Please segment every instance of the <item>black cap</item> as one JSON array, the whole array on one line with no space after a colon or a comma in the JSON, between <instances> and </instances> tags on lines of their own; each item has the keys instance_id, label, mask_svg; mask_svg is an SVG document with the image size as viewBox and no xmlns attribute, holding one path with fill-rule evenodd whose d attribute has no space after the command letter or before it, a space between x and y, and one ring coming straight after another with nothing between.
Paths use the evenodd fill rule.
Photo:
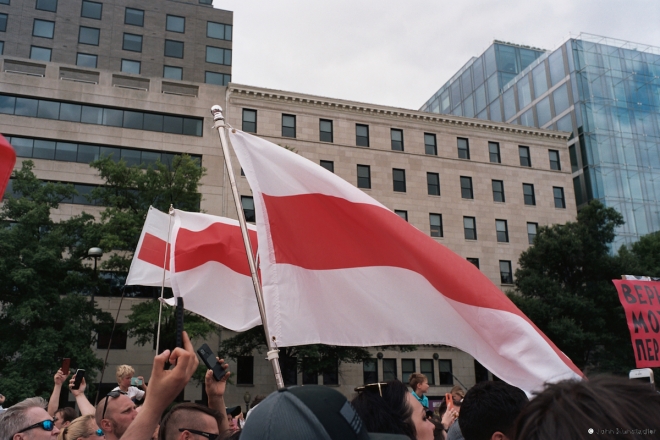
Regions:
<instances>
[{"instance_id":1,"label":"black cap","mask_svg":"<svg viewBox=\"0 0 660 440\"><path fill-rule=\"evenodd\" d=\"M230 407L226 408L226 411L227 415L232 415L233 417L237 417L242 412L240 406L233 406L235 407Z\"/></svg>"},{"instance_id":2,"label":"black cap","mask_svg":"<svg viewBox=\"0 0 660 440\"><path fill-rule=\"evenodd\" d=\"M342 394L332 388L316 385L288 387L273 393L252 410L241 435L241 440L295 440L299 439L348 440L407 440L407 436L388 434L367 433L362 421L352 406Z\"/></svg>"}]
</instances>

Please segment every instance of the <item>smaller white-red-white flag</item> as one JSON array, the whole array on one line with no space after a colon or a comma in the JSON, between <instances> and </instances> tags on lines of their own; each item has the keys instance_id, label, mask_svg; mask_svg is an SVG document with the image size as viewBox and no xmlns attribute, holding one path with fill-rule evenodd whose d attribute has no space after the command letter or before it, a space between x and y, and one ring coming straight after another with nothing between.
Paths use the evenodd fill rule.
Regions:
<instances>
[{"instance_id":1,"label":"smaller white-red-white flag","mask_svg":"<svg viewBox=\"0 0 660 440\"><path fill-rule=\"evenodd\" d=\"M171 228L173 224L169 215L162 212L150 206L130 268L125 285L157 286L161 286L165 275L165 287L171 287L169 267L170 261L168 245L168 240Z\"/></svg>"},{"instance_id":2,"label":"smaller white-red-white flag","mask_svg":"<svg viewBox=\"0 0 660 440\"><path fill-rule=\"evenodd\" d=\"M174 210L174 225L172 231L172 252L170 262L171 273L170 277L174 296L184 298L184 308L202 316L224 327L238 332L247 330L261 324L260 316L239 223L235 220L211 215ZM254 250L257 245L256 227L248 224L248 231ZM174 305L173 299L167 302Z\"/></svg>"}]
</instances>

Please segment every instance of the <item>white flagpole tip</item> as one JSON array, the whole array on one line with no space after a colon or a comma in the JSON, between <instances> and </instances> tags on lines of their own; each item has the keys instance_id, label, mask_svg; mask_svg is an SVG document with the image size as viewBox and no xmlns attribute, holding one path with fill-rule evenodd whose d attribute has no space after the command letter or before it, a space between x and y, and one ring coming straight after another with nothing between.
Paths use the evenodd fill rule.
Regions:
<instances>
[{"instance_id":1,"label":"white flagpole tip","mask_svg":"<svg viewBox=\"0 0 660 440\"><path fill-rule=\"evenodd\" d=\"M223 111L221 106L217 105L213 105L211 108L211 112L215 121L222 120L224 120Z\"/></svg>"}]
</instances>

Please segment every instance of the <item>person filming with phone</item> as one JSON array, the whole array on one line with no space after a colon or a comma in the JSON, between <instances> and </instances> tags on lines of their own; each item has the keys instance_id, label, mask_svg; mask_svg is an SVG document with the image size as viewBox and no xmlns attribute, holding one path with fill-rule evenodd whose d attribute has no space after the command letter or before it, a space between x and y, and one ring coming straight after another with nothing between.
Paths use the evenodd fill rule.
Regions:
<instances>
[{"instance_id":1,"label":"person filming with phone","mask_svg":"<svg viewBox=\"0 0 660 440\"><path fill-rule=\"evenodd\" d=\"M118 386L112 390L115 391L120 391L127 395L132 400L135 402L143 399L147 391L147 386L142 376L134 377L135 371L130 365L121 365L117 367L116 375Z\"/></svg>"}]
</instances>

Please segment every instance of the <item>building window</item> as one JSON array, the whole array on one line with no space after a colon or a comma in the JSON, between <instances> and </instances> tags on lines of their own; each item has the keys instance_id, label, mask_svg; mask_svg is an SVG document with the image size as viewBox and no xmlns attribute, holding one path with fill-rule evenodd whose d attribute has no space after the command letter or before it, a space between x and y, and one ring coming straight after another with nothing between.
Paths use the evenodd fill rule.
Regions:
<instances>
[{"instance_id":1,"label":"building window","mask_svg":"<svg viewBox=\"0 0 660 440\"><path fill-rule=\"evenodd\" d=\"M140 74L141 68L141 62L139 61L123 59L121 61L121 72L135 74Z\"/></svg>"},{"instance_id":2,"label":"building window","mask_svg":"<svg viewBox=\"0 0 660 440\"><path fill-rule=\"evenodd\" d=\"M102 3L85 0L82 1L81 17L89 18L94 19L100 20L102 17Z\"/></svg>"},{"instance_id":3,"label":"building window","mask_svg":"<svg viewBox=\"0 0 660 440\"><path fill-rule=\"evenodd\" d=\"M125 24L138 26L142 27L144 24L144 11L142 10L127 7L125 11Z\"/></svg>"},{"instance_id":4,"label":"building window","mask_svg":"<svg viewBox=\"0 0 660 440\"><path fill-rule=\"evenodd\" d=\"M164 66L163 71L163 78L175 80L182 80L182 69L181 67L171 66Z\"/></svg>"},{"instance_id":5,"label":"building window","mask_svg":"<svg viewBox=\"0 0 660 440\"><path fill-rule=\"evenodd\" d=\"M184 43L180 41L170 40L165 40L165 46L164 55L168 57L180 58L184 58Z\"/></svg>"},{"instance_id":6,"label":"building window","mask_svg":"<svg viewBox=\"0 0 660 440\"><path fill-rule=\"evenodd\" d=\"M232 25L225 24L212 22L207 22L207 37L216 39L232 41Z\"/></svg>"},{"instance_id":7,"label":"building window","mask_svg":"<svg viewBox=\"0 0 660 440\"><path fill-rule=\"evenodd\" d=\"M357 188L370 189L371 187L370 170L370 166L366 165L357 165Z\"/></svg>"},{"instance_id":8,"label":"building window","mask_svg":"<svg viewBox=\"0 0 660 440\"><path fill-rule=\"evenodd\" d=\"M434 134L425 133L424 136L425 150L425 154L430 155L437 155L437 142L436 135Z\"/></svg>"},{"instance_id":9,"label":"building window","mask_svg":"<svg viewBox=\"0 0 660 440\"><path fill-rule=\"evenodd\" d=\"M499 180L492 180L493 201L498 202L505 202L505 196L503 184L503 181Z\"/></svg>"},{"instance_id":10,"label":"building window","mask_svg":"<svg viewBox=\"0 0 660 440\"><path fill-rule=\"evenodd\" d=\"M369 126L361 124L356 124L356 146L369 147Z\"/></svg>"},{"instance_id":11,"label":"building window","mask_svg":"<svg viewBox=\"0 0 660 440\"><path fill-rule=\"evenodd\" d=\"M497 241L500 242L504 243L509 242L508 229L507 221L505 220L496 220Z\"/></svg>"},{"instance_id":12,"label":"building window","mask_svg":"<svg viewBox=\"0 0 660 440\"><path fill-rule=\"evenodd\" d=\"M530 245L534 243L534 240L537 234L538 224L529 222L528 221L527 226L528 241Z\"/></svg>"},{"instance_id":13,"label":"building window","mask_svg":"<svg viewBox=\"0 0 660 440\"><path fill-rule=\"evenodd\" d=\"M479 264L479 259L477 258L466 258L467 261L472 264L477 268L479 269L480 265Z\"/></svg>"},{"instance_id":14,"label":"building window","mask_svg":"<svg viewBox=\"0 0 660 440\"><path fill-rule=\"evenodd\" d=\"M252 196L241 196L241 203L246 221L248 222L255 223L256 221L256 217L255 210L254 201Z\"/></svg>"},{"instance_id":15,"label":"building window","mask_svg":"<svg viewBox=\"0 0 660 440\"><path fill-rule=\"evenodd\" d=\"M520 164L521 166L530 167L532 167L529 147L525 146L519 146L519 150Z\"/></svg>"},{"instance_id":16,"label":"building window","mask_svg":"<svg viewBox=\"0 0 660 440\"><path fill-rule=\"evenodd\" d=\"M464 138L457 138L458 157L462 159L470 159L469 143L468 139Z\"/></svg>"},{"instance_id":17,"label":"building window","mask_svg":"<svg viewBox=\"0 0 660 440\"><path fill-rule=\"evenodd\" d=\"M53 12L57 12L57 0L37 0L36 3L36 9L41 10Z\"/></svg>"},{"instance_id":18,"label":"building window","mask_svg":"<svg viewBox=\"0 0 660 440\"><path fill-rule=\"evenodd\" d=\"M333 366L323 371L322 376L323 381L323 385L339 385L339 362L337 361Z\"/></svg>"},{"instance_id":19,"label":"building window","mask_svg":"<svg viewBox=\"0 0 660 440\"><path fill-rule=\"evenodd\" d=\"M559 155L559 151L555 150L549 150L549 154L550 168L552 170L561 170L560 160Z\"/></svg>"},{"instance_id":20,"label":"building window","mask_svg":"<svg viewBox=\"0 0 660 440\"><path fill-rule=\"evenodd\" d=\"M461 192L462 198L467 199L473 199L473 195L472 178L470 177L461 176L460 179L461 188Z\"/></svg>"},{"instance_id":21,"label":"building window","mask_svg":"<svg viewBox=\"0 0 660 440\"><path fill-rule=\"evenodd\" d=\"M410 381L410 375L416 371L416 364L415 359L401 359L402 369L402 382L406 384Z\"/></svg>"},{"instance_id":22,"label":"building window","mask_svg":"<svg viewBox=\"0 0 660 440\"><path fill-rule=\"evenodd\" d=\"M433 173L427 172L427 191L429 195L435 195L440 196L440 190L439 173Z\"/></svg>"},{"instance_id":23,"label":"building window","mask_svg":"<svg viewBox=\"0 0 660 440\"><path fill-rule=\"evenodd\" d=\"M393 171L393 190L396 192L406 192L406 187L405 170L401 169L396 169L396 167Z\"/></svg>"},{"instance_id":24,"label":"building window","mask_svg":"<svg viewBox=\"0 0 660 440\"><path fill-rule=\"evenodd\" d=\"M41 47L35 46L31 46L30 51L30 59L42 61L51 61L52 49L48 48Z\"/></svg>"},{"instance_id":25,"label":"building window","mask_svg":"<svg viewBox=\"0 0 660 440\"><path fill-rule=\"evenodd\" d=\"M490 162L493 163L501 163L500 150L500 148L499 143L494 142L490 142L488 143L489 149L489 154Z\"/></svg>"},{"instance_id":26,"label":"building window","mask_svg":"<svg viewBox=\"0 0 660 440\"><path fill-rule=\"evenodd\" d=\"M252 133L257 133L257 111L250 109L243 109L242 116L242 131Z\"/></svg>"},{"instance_id":27,"label":"building window","mask_svg":"<svg viewBox=\"0 0 660 440\"><path fill-rule=\"evenodd\" d=\"M97 349L127 349L127 340L128 338L126 330L120 330L123 328L123 324L118 323L114 331L102 332L98 333L97 344Z\"/></svg>"},{"instance_id":28,"label":"building window","mask_svg":"<svg viewBox=\"0 0 660 440\"><path fill-rule=\"evenodd\" d=\"M523 187L524 201L525 205L536 205L535 200L534 185L532 184L527 184L523 183Z\"/></svg>"},{"instance_id":29,"label":"building window","mask_svg":"<svg viewBox=\"0 0 660 440\"><path fill-rule=\"evenodd\" d=\"M425 375L428 379L428 385L435 385L434 359L420 359L420 372Z\"/></svg>"},{"instance_id":30,"label":"building window","mask_svg":"<svg viewBox=\"0 0 660 440\"><path fill-rule=\"evenodd\" d=\"M499 263L501 280L501 284L513 284L513 279L512 272L511 261L500 260Z\"/></svg>"},{"instance_id":31,"label":"building window","mask_svg":"<svg viewBox=\"0 0 660 440\"><path fill-rule=\"evenodd\" d=\"M3 55L4 51L4 41L0 41L0 55Z\"/></svg>"},{"instance_id":32,"label":"building window","mask_svg":"<svg viewBox=\"0 0 660 440\"><path fill-rule=\"evenodd\" d=\"M231 65L231 50L227 49L219 48L211 46L206 46L206 62L223 65Z\"/></svg>"},{"instance_id":33,"label":"building window","mask_svg":"<svg viewBox=\"0 0 660 440\"><path fill-rule=\"evenodd\" d=\"M320 119L319 125L320 133L320 141L325 142L333 142L333 121L330 120Z\"/></svg>"},{"instance_id":34,"label":"building window","mask_svg":"<svg viewBox=\"0 0 660 440\"><path fill-rule=\"evenodd\" d=\"M231 80L231 75L215 72L205 71L205 83L217 85L222 86L226 86Z\"/></svg>"},{"instance_id":35,"label":"building window","mask_svg":"<svg viewBox=\"0 0 660 440\"><path fill-rule=\"evenodd\" d=\"M309 373L305 371L311 363L312 359L310 358L303 358L302 361L303 370L302 375L302 385L318 385L318 373Z\"/></svg>"},{"instance_id":36,"label":"building window","mask_svg":"<svg viewBox=\"0 0 660 440\"><path fill-rule=\"evenodd\" d=\"M97 67L97 55L80 53L77 53L76 60L76 66L95 68Z\"/></svg>"},{"instance_id":37,"label":"building window","mask_svg":"<svg viewBox=\"0 0 660 440\"><path fill-rule=\"evenodd\" d=\"M98 46L100 37L100 29L96 28L80 26L79 30L79 34L78 43Z\"/></svg>"},{"instance_id":38,"label":"building window","mask_svg":"<svg viewBox=\"0 0 660 440\"><path fill-rule=\"evenodd\" d=\"M282 114L282 136L287 137L296 138L296 116L292 115Z\"/></svg>"},{"instance_id":39,"label":"building window","mask_svg":"<svg viewBox=\"0 0 660 440\"><path fill-rule=\"evenodd\" d=\"M403 131L399 129L391 129L391 146L392 150L397 151L404 151L403 135Z\"/></svg>"},{"instance_id":40,"label":"building window","mask_svg":"<svg viewBox=\"0 0 660 440\"><path fill-rule=\"evenodd\" d=\"M52 39L54 35L54 30L55 22L50 21L35 19L33 25L33 29L32 36ZM0 15L5 15L4 24L3 23L2 17L0 17L0 31L5 31L6 27L6 17L5 13Z\"/></svg>"},{"instance_id":41,"label":"building window","mask_svg":"<svg viewBox=\"0 0 660 440\"><path fill-rule=\"evenodd\" d=\"M408 212L404 210L394 210L394 213L403 219L403 220L408 221Z\"/></svg>"},{"instance_id":42,"label":"building window","mask_svg":"<svg viewBox=\"0 0 660 440\"><path fill-rule=\"evenodd\" d=\"M397 364L396 359L387 358L382 359L383 371L383 381L385 382L398 379L397 370Z\"/></svg>"},{"instance_id":43,"label":"building window","mask_svg":"<svg viewBox=\"0 0 660 440\"><path fill-rule=\"evenodd\" d=\"M320 166L333 173L334 173L334 162L332 161L324 160L320 160Z\"/></svg>"},{"instance_id":44,"label":"building window","mask_svg":"<svg viewBox=\"0 0 660 440\"><path fill-rule=\"evenodd\" d=\"M438 359L439 367L439 377L440 381L439 385L453 385L453 377L452 364L452 360Z\"/></svg>"},{"instance_id":45,"label":"building window","mask_svg":"<svg viewBox=\"0 0 660 440\"><path fill-rule=\"evenodd\" d=\"M185 31L185 18L183 17L171 15L167 15L166 20L166 30L171 32L184 33Z\"/></svg>"},{"instance_id":46,"label":"building window","mask_svg":"<svg viewBox=\"0 0 660 440\"><path fill-rule=\"evenodd\" d=\"M564 196L564 192L563 188L559 187L553 187L554 203L556 208L566 208Z\"/></svg>"},{"instance_id":47,"label":"building window","mask_svg":"<svg viewBox=\"0 0 660 440\"><path fill-rule=\"evenodd\" d=\"M463 217L464 229L464 235L465 239L470 240L477 240L477 236L476 221L475 217Z\"/></svg>"},{"instance_id":48,"label":"building window","mask_svg":"<svg viewBox=\"0 0 660 440\"><path fill-rule=\"evenodd\" d=\"M214 0L199 0L200 5L201 4L208 5L212 5L212 1Z\"/></svg>"},{"instance_id":49,"label":"building window","mask_svg":"<svg viewBox=\"0 0 660 440\"><path fill-rule=\"evenodd\" d=\"M430 233L431 237L443 237L443 231L442 214L429 213L430 229Z\"/></svg>"},{"instance_id":50,"label":"building window","mask_svg":"<svg viewBox=\"0 0 660 440\"><path fill-rule=\"evenodd\" d=\"M280 358L281 371L283 380L285 386L297 385L297 358L289 356L281 355Z\"/></svg>"},{"instance_id":51,"label":"building window","mask_svg":"<svg viewBox=\"0 0 660 440\"><path fill-rule=\"evenodd\" d=\"M142 52L142 43L143 37L140 35L125 33L123 35L123 44L122 49L124 50L136 52Z\"/></svg>"},{"instance_id":52,"label":"building window","mask_svg":"<svg viewBox=\"0 0 660 440\"><path fill-rule=\"evenodd\" d=\"M236 360L237 360L236 371L236 383L239 385L251 385L255 382L253 381L254 365L254 356L238 356Z\"/></svg>"},{"instance_id":53,"label":"building window","mask_svg":"<svg viewBox=\"0 0 660 440\"><path fill-rule=\"evenodd\" d=\"M378 364L376 359L372 359L363 361L363 381L364 385L378 382Z\"/></svg>"}]
</instances>

